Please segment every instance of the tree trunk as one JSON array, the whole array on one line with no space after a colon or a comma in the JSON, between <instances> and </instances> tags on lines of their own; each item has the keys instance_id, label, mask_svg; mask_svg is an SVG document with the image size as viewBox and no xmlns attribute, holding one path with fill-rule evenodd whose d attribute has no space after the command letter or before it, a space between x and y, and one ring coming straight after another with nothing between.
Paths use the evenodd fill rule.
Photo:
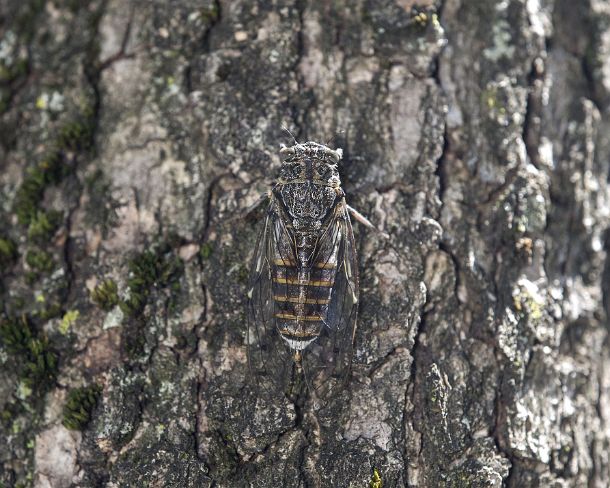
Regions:
<instances>
[{"instance_id":1,"label":"tree trunk","mask_svg":"<svg viewBox=\"0 0 610 488\"><path fill-rule=\"evenodd\" d=\"M601 0L393 0L251 2L222 0L131 1L109 0L0 0L0 258L1 274L0 365L0 486L72 487L378 487L609 486L610 392L608 333L610 266L607 262L610 61L610 4ZM305 390L277 405L262 398L247 373L245 300L249 263L261 223L260 212L240 218L278 174L280 144L293 142L285 127L300 141L314 140L345 151L340 171L348 202L390 235L390 239L356 225L361 293L351 379L347 389L315 411Z\"/></svg>"}]
</instances>

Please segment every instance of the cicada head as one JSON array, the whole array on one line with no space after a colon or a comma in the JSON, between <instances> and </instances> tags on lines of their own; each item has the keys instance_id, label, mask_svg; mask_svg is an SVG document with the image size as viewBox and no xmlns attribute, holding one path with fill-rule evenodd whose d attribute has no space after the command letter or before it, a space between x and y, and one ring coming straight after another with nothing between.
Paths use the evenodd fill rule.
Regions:
<instances>
[{"instance_id":1,"label":"cicada head","mask_svg":"<svg viewBox=\"0 0 610 488\"><path fill-rule=\"evenodd\" d=\"M280 180L284 183L288 183L308 180L322 182L329 186L336 188L340 187L340 180L337 168L337 164L342 158L342 149L338 149L334 150L324 145L312 141L288 147L283 144L280 149L280 153L284 158L280 174Z\"/></svg>"}]
</instances>

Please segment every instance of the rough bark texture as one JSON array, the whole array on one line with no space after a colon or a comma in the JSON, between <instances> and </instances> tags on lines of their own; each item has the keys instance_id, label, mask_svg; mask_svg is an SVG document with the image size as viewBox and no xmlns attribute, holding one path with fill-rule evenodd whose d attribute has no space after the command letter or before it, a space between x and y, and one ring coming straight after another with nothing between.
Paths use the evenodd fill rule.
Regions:
<instances>
[{"instance_id":1,"label":"rough bark texture","mask_svg":"<svg viewBox=\"0 0 610 488\"><path fill-rule=\"evenodd\" d=\"M77 487L278 487L512 486L603 487L610 485L610 388L608 336L610 265L607 260L610 69L610 4L600 0L518 0L248 1L0 0L0 301L0 486ZM244 305L248 263L258 231L257 220L238 218L270 184L279 166L278 144L292 142L281 126L287 126L299 141L315 140L345 149L341 173L349 202L392 236L389 241L357 228L362 294L350 388L316 413L305 396L282 405L266 404L250 386L247 376Z\"/></svg>"}]
</instances>

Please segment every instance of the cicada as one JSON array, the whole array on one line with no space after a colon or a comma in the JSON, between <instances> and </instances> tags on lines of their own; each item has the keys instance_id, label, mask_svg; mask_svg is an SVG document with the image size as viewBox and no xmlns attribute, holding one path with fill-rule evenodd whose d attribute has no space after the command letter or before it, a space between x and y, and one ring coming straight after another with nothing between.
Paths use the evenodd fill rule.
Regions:
<instances>
[{"instance_id":1,"label":"cicada","mask_svg":"<svg viewBox=\"0 0 610 488\"><path fill-rule=\"evenodd\" d=\"M367 225L372 226L363 216L347 205L337 166L343 153L312 141L279 149L283 160L279 176L266 197L268 204L267 211L252 261L248 292L248 357L250 368L258 384L268 392L288 392L296 374L303 374L310 391L323 400L344 383L350 368L357 318L359 295L358 266L350 214Z\"/></svg>"}]
</instances>

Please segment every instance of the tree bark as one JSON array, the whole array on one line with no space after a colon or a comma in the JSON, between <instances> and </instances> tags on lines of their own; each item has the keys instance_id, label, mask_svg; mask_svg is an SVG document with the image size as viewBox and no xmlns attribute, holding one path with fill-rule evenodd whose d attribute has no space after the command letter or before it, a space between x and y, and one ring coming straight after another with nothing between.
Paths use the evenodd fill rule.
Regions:
<instances>
[{"instance_id":1,"label":"tree bark","mask_svg":"<svg viewBox=\"0 0 610 488\"><path fill-rule=\"evenodd\" d=\"M488 487L605 487L609 485L610 391L608 332L610 265L607 260L609 212L610 4L601 0L484 0L280 1L178 0L171 2L100 0L0 0L0 437L0 486L72 487L272 487ZM359 317L350 385L321 410L314 410L305 392L278 405L264 400L249 379L246 355L246 281L260 222L242 213L271 185L280 165L279 144L293 142L285 127L300 141L315 140L345 151L340 171L348 202L390 235L390 240L355 224L361 281Z\"/></svg>"}]
</instances>

